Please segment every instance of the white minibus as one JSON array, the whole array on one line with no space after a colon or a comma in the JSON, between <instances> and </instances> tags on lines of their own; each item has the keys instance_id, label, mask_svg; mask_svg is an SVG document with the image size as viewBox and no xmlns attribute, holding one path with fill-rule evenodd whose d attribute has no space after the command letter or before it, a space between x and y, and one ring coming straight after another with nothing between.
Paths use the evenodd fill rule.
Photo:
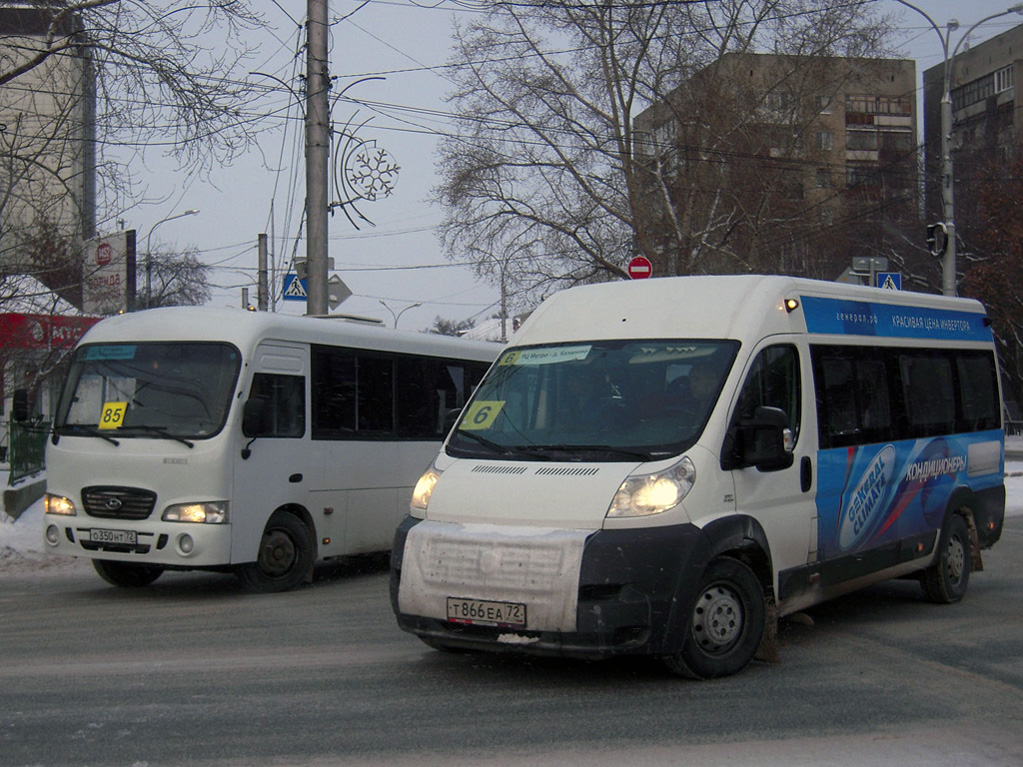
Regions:
<instances>
[{"instance_id":1,"label":"white minibus","mask_svg":"<svg viewBox=\"0 0 1023 767\"><path fill-rule=\"evenodd\" d=\"M410 516L398 527L391 553L391 597L399 625L435 648L492 650L598 658L618 654L658 655L676 673L702 679L741 671L773 635L776 618L886 578L917 577L928 599L948 604L963 597L971 571L981 569L981 551L999 540L1004 513L1003 438L999 377L989 320L977 301L775 276L709 276L656 279L576 287L553 295L534 312L491 368L413 494Z\"/></svg>"},{"instance_id":2,"label":"white minibus","mask_svg":"<svg viewBox=\"0 0 1023 767\"><path fill-rule=\"evenodd\" d=\"M167 569L233 570L255 591L285 591L308 579L316 559L388 550L395 527L406 512L415 480L439 448L447 414L462 406L501 346L435 335L401 332L357 321L221 309L173 308L110 317L92 327L75 349L47 448L47 491L44 514L44 539L52 553L91 558L99 575L118 586L146 586Z\"/></svg>"}]
</instances>

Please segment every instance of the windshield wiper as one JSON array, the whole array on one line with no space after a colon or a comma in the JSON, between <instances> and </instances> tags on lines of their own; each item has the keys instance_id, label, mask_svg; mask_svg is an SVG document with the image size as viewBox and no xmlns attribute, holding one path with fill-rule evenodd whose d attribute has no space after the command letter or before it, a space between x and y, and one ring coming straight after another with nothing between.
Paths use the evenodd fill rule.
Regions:
<instances>
[{"instance_id":1,"label":"windshield wiper","mask_svg":"<svg viewBox=\"0 0 1023 767\"><path fill-rule=\"evenodd\" d=\"M116 446L120 446L120 442L116 439L98 428L85 425L71 425L67 424L54 431L58 434L64 433L72 435L79 434L83 434L87 436L97 437L105 440Z\"/></svg>"},{"instance_id":2,"label":"windshield wiper","mask_svg":"<svg viewBox=\"0 0 1023 767\"><path fill-rule=\"evenodd\" d=\"M510 448L492 441L472 432L460 429L456 429L456 434L471 439L495 452L506 455L512 452Z\"/></svg>"},{"instance_id":3,"label":"windshield wiper","mask_svg":"<svg viewBox=\"0 0 1023 767\"><path fill-rule=\"evenodd\" d=\"M651 454L641 451L615 447L610 445L574 444L548 444L546 445L537 445L523 446L522 450L540 454L563 453L577 453L598 452L642 460L649 460Z\"/></svg>"},{"instance_id":4,"label":"windshield wiper","mask_svg":"<svg viewBox=\"0 0 1023 767\"><path fill-rule=\"evenodd\" d=\"M146 425L131 425L133 426L120 427L120 431L136 430L141 431L147 434L156 436L163 439L173 440L185 445L190 448L194 448L194 443L183 437L169 433L166 427Z\"/></svg>"}]
</instances>

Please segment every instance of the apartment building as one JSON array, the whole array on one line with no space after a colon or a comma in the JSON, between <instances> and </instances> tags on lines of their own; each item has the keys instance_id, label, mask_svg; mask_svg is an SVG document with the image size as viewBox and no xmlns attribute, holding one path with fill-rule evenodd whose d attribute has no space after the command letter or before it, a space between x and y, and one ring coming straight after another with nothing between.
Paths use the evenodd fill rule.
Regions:
<instances>
[{"instance_id":1,"label":"apartment building","mask_svg":"<svg viewBox=\"0 0 1023 767\"><path fill-rule=\"evenodd\" d=\"M960 50L952 62L948 86L952 97L953 117L951 145L955 169L955 190L957 202L957 228L968 244L970 229L973 224L971 213L979 187L1010 159L1023 134L1023 116L1015 103L1015 86L1023 77L1023 25L1019 25L979 44ZM929 222L940 220L942 207L939 184L942 146L941 103L946 88L944 61L926 70L923 75L924 99L924 131L927 213Z\"/></svg>"},{"instance_id":2,"label":"apartment building","mask_svg":"<svg viewBox=\"0 0 1023 767\"><path fill-rule=\"evenodd\" d=\"M661 259L660 273L773 271L835 280L852 258L886 252L899 227L919 226L915 203L917 170L916 67L912 60L785 56L768 54L728 54L693 76L634 120L635 155L641 168L643 210L638 248Z\"/></svg>"},{"instance_id":3,"label":"apartment building","mask_svg":"<svg viewBox=\"0 0 1023 767\"><path fill-rule=\"evenodd\" d=\"M0 85L0 264L6 272L34 269L32 250L39 251L39 238L61 243L68 252L78 253L83 239L94 235L96 183L94 74L88 48L77 44L81 33L73 16L55 16L53 11L33 5L0 7L0 76L27 69ZM47 58L41 65L31 68L25 67L50 40L62 46L62 51ZM75 303L73 285L50 285ZM52 279L42 272L38 276L49 284Z\"/></svg>"}]
</instances>

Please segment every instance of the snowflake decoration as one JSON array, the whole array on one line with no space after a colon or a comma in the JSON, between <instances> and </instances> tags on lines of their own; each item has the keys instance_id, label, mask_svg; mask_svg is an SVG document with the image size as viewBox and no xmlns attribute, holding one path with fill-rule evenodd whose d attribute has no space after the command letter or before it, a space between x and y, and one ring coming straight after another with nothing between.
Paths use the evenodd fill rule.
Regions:
<instances>
[{"instance_id":1,"label":"snowflake decoration","mask_svg":"<svg viewBox=\"0 0 1023 767\"><path fill-rule=\"evenodd\" d=\"M388 152L376 146L375 142L365 142L349 155L346 165L346 180L362 199L373 201L390 195L393 191L400 168Z\"/></svg>"}]
</instances>

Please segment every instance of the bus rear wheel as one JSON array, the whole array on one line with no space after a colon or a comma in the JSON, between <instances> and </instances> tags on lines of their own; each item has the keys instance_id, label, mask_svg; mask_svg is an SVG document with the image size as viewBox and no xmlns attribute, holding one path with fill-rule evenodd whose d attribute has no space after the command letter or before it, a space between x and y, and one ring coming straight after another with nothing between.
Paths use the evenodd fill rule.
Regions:
<instances>
[{"instance_id":1,"label":"bus rear wheel","mask_svg":"<svg viewBox=\"0 0 1023 767\"><path fill-rule=\"evenodd\" d=\"M705 570L680 651L662 659L668 668L675 673L692 679L709 679L735 674L744 669L753 659L761 642L765 626L766 614L763 590L759 581L751 569L737 559L723 557L711 562Z\"/></svg>"},{"instance_id":2,"label":"bus rear wheel","mask_svg":"<svg viewBox=\"0 0 1023 767\"><path fill-rule=\"evenodd\" d=\"M934 563L922 573L920 581L925 595L929 601L940 604L948 604L960 601L966 592L970 575L972 558L969 529L963 517L957 514L952 514L941 535L938 556Z\"/></svg>"},{"instance_id":3,"label":"bus rear wheel","mask_svg":"<svg viewBox=\"0 0 1023 767\"><path fill-rule=\"evenodd\" d=\"M94 568L101 578L108 583L115 586L129 588L135 588L147 586L154 582L163 572L163 568L156 566L135 563L94 559L92 561Z\"/></svg>"},{"instance_id":4,"label":"bus rear wheel","mask_svg":"<svg viewBox=\"0 0 1023 767\"><path fill-rule=\"evenodd\" d=\"M292 590L303 582L313 566L314 556L314 540L308 528L297 516L284 511L276 511L270 518L264 530L256 561L241 566L237 574L245 586L251 590L262 593L272 593Z\"/></svg>"}]
</instances>

